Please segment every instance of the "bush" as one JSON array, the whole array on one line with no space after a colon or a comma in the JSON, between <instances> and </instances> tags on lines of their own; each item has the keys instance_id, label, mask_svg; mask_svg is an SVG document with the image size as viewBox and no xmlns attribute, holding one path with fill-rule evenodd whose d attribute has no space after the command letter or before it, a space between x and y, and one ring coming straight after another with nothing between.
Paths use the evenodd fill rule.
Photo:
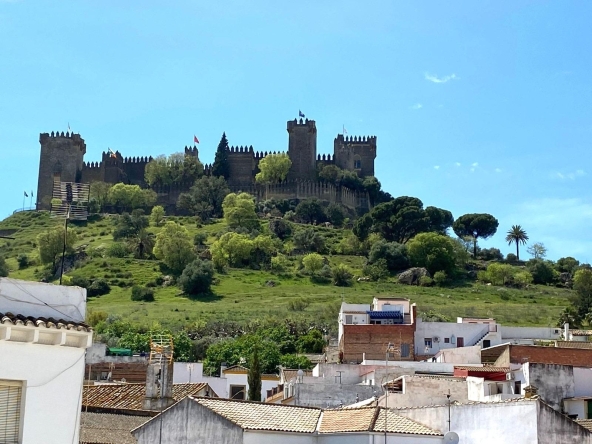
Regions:
<instances>
[{"instance_id":1,"label":"bush","mask_svg":"<svg viewBox=\"0 0 592 444\"><path fill-rule=\"evenodd\" d=\"M479 255L481 259L488 261L492 261L494 260L501 261L505 258L503 258L503 254L501 252L498 248L492 248L494 247L487 249L481 249Z\"/></svg>"},{"instance_id":2,"label":"bush","mask_svg":"<svg viewBox=\"0 0 592 444\"><path fill-rule=\"evenodd\" d=\"M307 301L303 298L300 298L289 301L288 305L288 309L291 311L295 311L296 312L305 310L309 305L309 302Z\"/></svg>"},{"instance_id":3,"label":"bush","mask_svg":"<svg viewBox=\"0 0 592 444\"><path fill-rule=\"evenodd\" d=\"M338 264L337 266L333 267L332 272L332 282L334 285L344 287L352 285L353 281L352 282L353 275L348 267L344 264Z\"/></svg>"},{"instance_id":4,"label":"bush","mask_svg":"<svg viewBox=\"0 0 592 444\"><path fill-rule=\"evenodd\" d=\"M72 276L71 283L72 286L77 286L79 287L88 289L90 285L90 283L88 279L84 277L78 276Z\"/></svg>"},{"instance_id":5,"label":"bush","mask_svg":"<svg viewBox=\"0 0 592 444\"><path fill-rule=\"evenodd\" d=\"M127 245L123 243L119 242L115 242L108 246L106 253L108 257L117 258L121 258L125 257L129 254L129 250Z\"/></svg>"},{"instance_id":6,"label":"bush","mask_svg":"<svg viewBox=\"0 0 592 444\"><path fill-rule=\"evenodd\" d=\"M526 271L521 271L516 273L513 278L515 283L516 284L521 287L525 287L533 283L533 276L530 272L525 270Z\"/></svg>"},{"instance_id":7,"label":"bush","mask_svg":"<svg viewBox=\"0 0 592 444\"><path fill-rule=\"evenodd\" d=\"M154 302L154 290L150 288L143 287L137 286L133 286L131 293L131 300L135 301Z\"/></svg>"},{"instance_id":8,"label":"bush","mask_svg":"<svg viewBox=\"0 0 592 444\"><path fill-rule=\"evenodd\" d=\"M279 252L276 256L271 258L271 269L279 272L284 271L289 267L290 263L286 256L280 253Z\"/></svg>"},{"instance_id":9,"label":"bush","mask_svg":"<svg viewBox=\"0 0 592 444\"><path fill-rule=\"evenodd\" d=\"M376 263L370 264L365 265L363 270L364 276L369 277L373 281L377 281L384 278L388 277L389 273L386 263L386 260L380 258Z\"/></svg>"},{"instance_id":10,"label":"bush","mask_svg":"<svg viewBox=\"0 0 592 444\"><path fill-rule=\"evenodd\" d=\"M528 271L532 274L534 284L548 284L552 283L555 278L555 273L557 273L549 262L541 259L532 259L527 262L526 267Z\"/></svg>"},{"instance_id":11,"label":"bush","mask_svg":"<svg viewBox=\"0 0 592 444\"><path fill-rule=\"evenodd\" d=\"M307 255L302 258L302 263L306 271L313 275L313 276L323 268L324 262L324 258L317 253L312 253Z\"/></svg>"},{"instance_id":12,"label":"bush","mask_svg":"<svg viewBox=\"0 0 592 444\"><path fill-rule=\"evenodd\" d=\"M419 280L419 285L423 287L433 286L434 280L428 276L421 276Z\"/></svg>"},{"instance_id":13,"label":"bush","mask_svg":"<svg viewBox=\"0 0 592 444\"><path fill-rule=\"evenodd\" d=\"M214 269L211 261L196 259L185 267L178 281L179 286L181 287L186 294L191 295L205 294L210 292L214 274Z\"/></svg>"},{"instance_id":14,"label":"bush","mask_svg":"<svg viewBox=\"0 0 592 444\"><path fill-rule=\"evenodd\" d=\"M406 246L395 242L388 242L384 240L379 240L374 242L370 250L368 264L373 264L380 260L384 260L389 271L394 272L407 269L409 266L409 262Z\"/></svg>"},{"instance_id":15,"label":"bush","mask_svg":"<svg viewBox=\"0 0 592 444\"><path fill-rule=\"evenodd\" d=\"M18 255L17 260L19 269L23 269L28 267L31 263L28 256L26 254L22 253Z\"/></svg>"},{"instance_id":16,"label":"bush","mask_svg":"<svg viewBox=\"0 0 592 444\"><path fill-rule=\"evenodd\" d=\"M150 220L154 225L155 226L161 226L164 220L165 215L165 211L163 207L159 205L153 207L152 212L151 210Z\"/></svg>"},{"instance_id":17,"label":"bush","mask_svg":"<svg viewBox=\"0 0 592 444\"><path fill-rule=\"evenodd\" d=\"M197 246L203 246L207 240L208 237L206 233L204 232L199 232L195 234L194 239L194 245Z\"/></svg>"},{"instance_id":18,"label":"bush","mask_svg":"<svg viewBox=\"0 0 592 444\"><path fill-rule=\"evenodd\" d=\"M105 279L100 278L93 281L87 289L87 296L90 297L100 296L109 293L111 289L108 283Z\"/></svg>"},{"instance_id":19,"label":"bush","mask_svg":"<svg viewBox=\"0 0 592 444\"><path fill-rule=\"evenodd\" d=\"M273 219L269 221L269 228L270 232L276 235L279 239L284 240L292 234L292 225L287 221L283 219Z\"/></svg>"},{"instance_id":20,"label":"bush","mask_svg":"<svg viewBox=\"0 0 592 444\"><path fill-rule=\"evenodd\" d=\"M297 249L301 251L311 251L321 253L325 251L325 241L323 237L315 231L311 226L307 228L303 229L296 232L293 237L294 244Z\"/></svg>"},{"instance_id":21,"label":"bush","mask_svg":"<svg viewBox=\"0 0 592 444\"><path fill-rule=\"evenodd\" d=\"M328 219L330 223L337 227L341 227L343 225L346 215L345 211L341 205L334 203L330 203L326 210L326 214Z\"/></svg>"},{"instance_id":22,"label":"bush","mask_svg":"<svg viewBox=\"0 0 592 444\"><path fill-rule=\"evenodd\" d=\"M439 271L434 274L433 279L434 283L439 286L444 286L446 283L448 279L447 273L443 271Z\"/></svg>"},{"instance_id":23,"label":"bush","mask_svg":"<svg viewBox=\"0 0 592 444\"><path fill-rule=\"evenodd\" d=\"M511 283L513 279L516 269L509 264L493 263L487 267L487 275L488 281L495 285L505 285Z\"/></svg>"},{"instance_id":24,"label":"bush","mask_svg":"<svg viewBox=\"0 0 592 444\"><path fill-rule=\"evenodd\" d=\"M506 257L506 262L511 263L516 263L518 260L517 256L515 254L511 253L508 253Z\"/></svg>"},{"instance_id":25,"label":"bush","mask_svg":"<svg viewBox=\"0 0 592 444\"><path fill-rule=\"evenodd\" d=\"M412 266L419 267L425 267L432 275L438 271L454 272L456 267L457 257L454 243L449 237L435 233L420 233L408 242L407 247L410 261Z\"/></svg>"}]
</instances>

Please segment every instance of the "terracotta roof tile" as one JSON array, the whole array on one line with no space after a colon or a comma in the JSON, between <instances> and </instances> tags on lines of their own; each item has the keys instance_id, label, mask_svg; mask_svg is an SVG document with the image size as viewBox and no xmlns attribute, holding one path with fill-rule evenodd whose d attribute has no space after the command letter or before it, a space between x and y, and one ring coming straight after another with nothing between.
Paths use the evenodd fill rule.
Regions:
<instances>
[{"instance_id":1,"label":"terracotta roof tile","mask_svg":"<svg viewBox=\"0 0 592 444\"><path fill-rule=\"evenodd\" d=\"M372 430L377 411L376 407L365 407L367 408L347 409L340 409L324 410L321 418L321 422L319 428L319 433L354 432L368 431Z\"/></svg>"},{"instance_id":2,"label":"terracotta roof tile","mask_svg":"<svg viewBox=\"0 0 592 444\"><path fill-rule=\"evenodd\" d=\"M143 424L151 418L147 417L126 415L119 415L99 413L84 412L81 414L80 433L80 442L86 444L136 444L137 440L131 435L131 431Z\"/></svg>"},{"instance_id":3,"label":"terracotta roof tile","mask_svg":"<svg viewBox=\"0 0 592 444\"><path fill-rule=\"evenodd\" d=\"M284 381L288 382L297 377L298 369L283 369L282 372L283 373ZM305 376L312 376L312 371L308 370L304 371L303 369L304 375Z\"/></svg>"},{"instance_id":4,"label":"terracotta roof tile","mask_svg":"<svg viewBox=\"0 0 592 444\"><path fill-rule=\"evenodd\" d=\"M61 319L25 316L24 315L9 313L0 313L0 324L9 324L17 326L22 325L22 326L37 327L73 330L87 332L93 331L91 327L83 323L78 323Z\"/></svg>"},{"instance_id":5,"label":"terracotta roof tile","mask_svg":"<svg viewBox=\"0 0 592 444\"><path fill-rule=\"evenodd\" d=\"M588 349L592 349L592 342L572 341L556 341L556 347L561 348L569 348Z\"/></svg>"},{"instance_id":6,"label":"terracotta roof tile","mask_svg":"<svg viewBox=\"0 0 592 444\"><path fill-rule=\"evenodd\" d=\"M578 424L584 427L590 431L592 434L592 419L586 419L584 420L575 420Z\"/></svg>"},{"instance_id":7,"label":"terracotta roof tile","mask_svg":"<svg viewBox=\"0 0 592 444\"><path fill-rule=\"evenodd\" d=\"M198 403L243 428L253 430L267 430L304 433L312 433L316 431L317 424L321 413L321 409L273 404L215 398L192 398Z\"/></svg>"},{"instance_id":8,"label":"terracotta roof tile","mask_svg":"<svg viewBox=\"0 0 592 444\"><path fill-rule=\"evenodd\" d=\"M494 372L507 373L511 371L509 367L505 367L485 366L481 367L471 366L454 366L454 369L463 370L467 370L473 372L485 372L490 373Z\"/></svg>"},{"instance_id":9,"label":"terracotta roof tile","mask_svg":"<svg viewBox=\"0 0 592 444\"><path fill-rule=\"evenodd\" d=\"M443 436L440 432L423 425L408 418L399 415L390 410L380 407L379 412L372 431L379 432L385 432L385 424L388 433L414 434L419 435Z\"/></svg>"},{"instance_id":10,"label":"terracotta roof tile","mask_svg":"<svg viewBox=\"0 0 592 444\"><path fill-rule=\"evenodd\" d=\"M84 386L82 405L86 407L90 407L103 409L126 410L132 410L143 411L143 402L146 392L146 386L143 384L101 384L103 385ZM208 387L208 383L185 383L185 384L173 384L173 397L175 401L179 401L190 395L198 395L200 392ZM209 388L211 396L217 395Z\"/></svg>"},{"instance_id":11,"label":"terracotta roof tile","mask_svg":"<svg viewBox=\"0 0 592 444\"><path fill-rule=\"evenodd\" d=\"M592 336L592 330L570 330L570 334L574 336Z\"/></svg>"}]
</instances>

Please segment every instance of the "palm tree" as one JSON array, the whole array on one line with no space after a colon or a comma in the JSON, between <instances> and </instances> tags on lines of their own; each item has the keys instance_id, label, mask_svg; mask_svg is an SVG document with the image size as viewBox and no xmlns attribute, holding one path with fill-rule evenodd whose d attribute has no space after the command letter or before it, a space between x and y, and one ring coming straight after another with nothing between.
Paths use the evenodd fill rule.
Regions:
<instances>
[{"instance_id":1,"label":"palm tree","mask_svg":"<svg viewBox=\"0 0 592 444\"><path fill-rule=\"evenodd\" d=\"M519 243L526 244L529 238L527 234L523 228L519 225L513 225L507 233L506 240L510 246L514 241L516 244L516 252L517 260L519 260Z\"/></svg>"}]
</instances>

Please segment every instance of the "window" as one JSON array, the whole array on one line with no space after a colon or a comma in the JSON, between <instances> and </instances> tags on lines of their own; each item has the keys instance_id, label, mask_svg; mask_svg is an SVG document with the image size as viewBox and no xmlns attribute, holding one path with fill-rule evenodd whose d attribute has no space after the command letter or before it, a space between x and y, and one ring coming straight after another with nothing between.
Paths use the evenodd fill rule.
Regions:
<instances>
[{"instance_id":1,"label":"window","mask_svg":"<svg viewBox=\"0 0 592 444\"><path fill-rule=\"evenodd\" d=\"M515 381L514 392L514 394L521 394L521 381Z\"/></svg>"},{"instance_id":2,"label":"window","mask_svg":"<svg viewBox=\"0 0 592 444\"><path fill-rule=\"evenodd\" d=\"M361 169L361 159L359 155L356 155L354 158L354 169Z\"/></svg>"},{"instance_id":3,"label":"window","mask_svg":"<svg viewBox=\"0 0 592 444\"><path fill-rule=\"evenodd\" d=\"M346 320L345 324L352 324L353 322L353 315L346 315L345 318L345 322Z\"/></svg>"},{"instance_id":4,"label":"window","mask_svg":"<svg viewBox=\"0 0 592 444\"><path fill-rule=\"evenodd\" d=\"M233 399L246 399L246 386L242 385L231 385L230 388L230 398Z\"/></svg>"},{"instance_id":5,"label":"window","mask_svg":"<svg viewBox=\"0 0 592 444\"><path fill-rule=\"evenodd\" d=\"M410 348L409 344L403 343L401 345L401 357L404 358L409 357L409 352Z\"/></svg>"},{"instance_id":6,"label":"window","mask_svg":"<svg viewBox=\"0 0 592 444\"><path fill-rule=\"evenodd\" d=\"M426 348L432 348L432 338L425 338L424 340L424 344Z\"/></svg>"},{"instance_id":7,"label":"window","mask_svg":"<svg viewBox=\"0 0 592 444\"><path fill-rule=\"evenodd\" d=\"M491 341L489 340L483 340L483 348L489 348L491 345Z\"/></svg>"},{"instance_id":8,"label":"window","mask_svg":"<svg viewBox=\"0 0 592 444\"><path fill-rule=\"evenodd\" d=\"M444 343L450 343L450 338L444 338Z\"/></svg>"},{"instance_id":9,"label":"window","mask_svg":"<svg viewBox=\"0 0 592 444\"><path fill-rule=\"evenodd\" d=\"M21 407L22 385L20 382L4 381L0 381L0 442L8 444L19 444L19 436L21 416Z\"/></svg>"}]
</instances>

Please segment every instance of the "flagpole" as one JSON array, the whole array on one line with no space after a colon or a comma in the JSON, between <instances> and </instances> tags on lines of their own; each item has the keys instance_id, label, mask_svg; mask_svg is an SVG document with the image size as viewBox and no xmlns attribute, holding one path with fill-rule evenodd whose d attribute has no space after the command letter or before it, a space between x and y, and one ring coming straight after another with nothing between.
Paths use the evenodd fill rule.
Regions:
<instances>
[{"instance_id":1,"label":"flagpole","mask_svg":"<svg viewBox=\"0 0 592 444\"><path fill-rule=\"evenodd\" d=\"M23 202L22 211L24 211L25 205L25 199L26 193L24 193L23 198Z\"/></svg>"}]
</instances>

